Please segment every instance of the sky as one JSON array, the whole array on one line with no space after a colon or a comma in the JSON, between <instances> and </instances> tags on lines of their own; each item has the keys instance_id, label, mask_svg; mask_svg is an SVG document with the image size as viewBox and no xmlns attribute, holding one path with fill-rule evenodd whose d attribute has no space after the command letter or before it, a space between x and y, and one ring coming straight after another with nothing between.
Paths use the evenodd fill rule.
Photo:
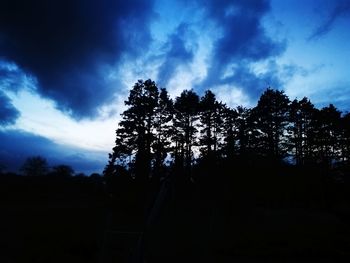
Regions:
<instances>
[{"instance_id":1,"label":"sky","mask_svg":"<svg viewBox=\"0 0 350 263\"><path fill-rule=\"evenodd\" d=\"M90 173L102 171L115 140L115 130L130 89L138 79L152 79L161 87L166 87L173 98L186 89L193 89L200 95L210 88L221 101L232 107L240 105L254 107L260 95L268 87L283 90L291 99L307 97L319 108L332 103L345 112L350 110L350 77L348 63L350 59L350 0L131 0L127 1L109 0L49 0L1 0L0 5L0 165L8 170L18 169L23 161L29 156L40 155L46 157L51 165L64 163L70 165L78 172Z\"/></svg>"}]
</instances>

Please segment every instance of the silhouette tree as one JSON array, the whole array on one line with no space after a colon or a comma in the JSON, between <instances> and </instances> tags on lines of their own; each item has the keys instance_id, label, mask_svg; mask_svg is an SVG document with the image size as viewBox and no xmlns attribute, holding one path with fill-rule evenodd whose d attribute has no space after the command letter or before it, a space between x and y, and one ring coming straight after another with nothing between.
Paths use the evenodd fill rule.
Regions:
<instances>
[{"instance_id":1,"label":"silhouette tree","mask_svg":"<svg viewBox=\"0 0 350 263\"><path fill-rule=\"evenodd\" d=\"M341 147L341 159L345 164L349 165L350 163L350 113L346 113L345 115L341 117L340 121L341 137L340 145Z\"/></svg>"},{"instance_id":2,"label":"silhouette tree","mask_svg":"<svg viewBox=\"0 0 350 263\"><path fill-rule=\"evenodd\" d=\"M237 137L238 146L239 150L238 151L240 155L246 155L252 153L252 151L257 154L259 147L259 142L260 144L259 137L260 133L256 127L256 123L252 115L252 110L241 106L238 106L236 111L237 113L236 123Z\"/></svg>"},{"instance_id":3,"label":"silhouette tree","mask_svg":"<svg viewBox=\"0 0 350 263\"><path fill-rule=\"evenodd\" d=\"M237 124L238 114L237 110L233 109L230 108L223 104L222 109L222 114L221 112L222 120L223 148L222 150L223 154L223 156L229 159L230 159L234 158L232 157L237 154L238 136L238 126Z\"/></svg>"},{"instance_id":4,"label":"silhouette tree","mask_svg":"<svg viewBox=\"0 0 350 263\"><path fill-rule=\"evenodd\" d=\"M340 126L341 116L341 112L336 109L332 103L327 107L325 107L318 111L316 113L315 121L317 129L314 134L315 141L315 145L317 150L318 161L324 164L327 168L331 167L334 161L338 160L338 154L340 147L339 143L341 134Z\"/></svg>"},{"instance_id":5,"label":"silhouette tree","mask_svg":"<svg viewBox=\"0 0 350 263\"><path fill-rule=\"evenodd\" d=\"M55 175L63 177L70 177L74 175L74 170L71 166L61 164L63 165L59 165L52 167L52 173Z\"/></svg>"},{"instance_id":6,"label":"silhouette tree","mask_svg":"<svg viewBox=\"0 0 350 263\"><path fill-rule=\"evenodd\" d=\"M212 158L218 151L220 140L220 136L222 129L223 120L222 119L222 115L223 105L217 101L214 94L209 90L207 90L202 98L201 98L199 106L200 112L200 132L201 136L200 141L200 150L203 157L207 157Z\"/></svg>"},{"instance_id":7,"label":"silhouette tree","mask_svg":"<svg viewBox=\"0 0 350 263\"><path fill-rule=\"evenodd\" d=\"M116 131L116 136L115 145L112 150L112 153L109 153L109 158L108 163L105 168L103 172L103 174L107 177L112 177L117 175L117 165L121 165L125 168L129 168L130 161L132 152L133 150L132 145L133 147L132 141L133 137L128 133L128 130L123 127L119 127Z\"/></svg>"},{"instance_id":8,"label":"silhouette tree","mask_svg":"<svg viewBox=\"0 0 350 263\"><path fill-rule=\"evenodd\" d=\"M40 156L36 156L32 157L28 157L25 161L21 168L25 175L30 176L42 176L47 174L48 172L48 164L46 159Z\"/></svg>"},{"instance_id":9,"label":"silhouette tree","mask_svg":"<svg viewBox=\"0 0 350 263\"><path fill-rule=\"evenodd\" d=\"M199 96L193 91L184 90L179 97L176 98L174 105L173 134L173 139L175 142L175 149L173 154L175 158L175 163L181 167L185 168L187 172L190 172L192 163L193 153L193 148L197 143L197 139L196 135L198 131L197 127L198 123L197 124L199 109Z\"/></svg>"},{"instance_id":10,"label":"silhouette tree","mask_svg":"<svg viewBox=\"0 0 350 263\"><path fill-rule=\"evenodd\" d=\"M143 184L151 178L157 181L168 172L178 171L185 175L192 177L196 172L206 170L208 175L216 163L227 165L237 163L240 169L252 163L251 173L255 173L257 167L264 165L265 168L276 163L265 162L267 159L278 160L287 160L288 155L294 157L296 166L300 166L310 163L316 168L321 163L331 170L333 163L341 161L349 163L350 153L350 114L343 115L332 105L319 110L306 98L290 102L289 98L281 91L269 88L264 91L255 107L251 109L240 106L233 109L216 100L214 93L209 90L200 98L193 90L184 90L173 102L164 88L159 90L154 82L150 80L144 81L140 80L133 87L125 104L128 108L121 114L122 119L118 124L116 132L116 142L104 172L105 177L123 174L124 178L130 177ZM176 169L167 169L166 160L173 164ZM192 169L195 163L196 170Z\"/></svg>"},{"instance_id":11,"label":"silhouette tree","mask_svg":"<svg viewBox=\"0 0 350 263\"><path fill-rule=\"evenodd\" d=\"M256 107L253 110L254 121L256 122L258 131L260 133L259 138L260 145L259 143L260 152L267 156L279 159L285 157L288 149L287 146L288 140L287 142L286 129L288 124L289 102L290 104L289 98L285 95L283 91L275 90L268 88L261 96Z\"/></svg>"},{"instance_id":12,"label":"silhouette tree","mask_svg":"<svg viewBox=\"0 0 350 263\"><path fill-rule=\"evenodd\" d=\"M122 118L116 131L116 145L113 149L113 153L109 155L109 163L105 169L105 173L112 173L116 171L115 163L122 164L128 163L129 168L133 170L136 181L144 182L149 178L151 170L151 162L152 158L151 153L151 146L155 139L154 129L156 116L155 111L158 101L158 89L154 81L148 80L145 81L139 80L131 90L128 98L125 102L125 105L129 108L121 114Z\"/></svg>"},{"instance_id":13,"label":"silhouette tree","mask_svg":"<svg viewBox=\"0 0 350 263\"><path fill-rule=\"evenodd\" d=\"M291 104L289 113L291 126L289 128L289 139L291 154L294 155L294 158L297 165L303 165L312 160L314 144L313 140L314 126L314 121L316 114L316 110L310 100L305 97L299 101L295 99Z\"/></svg>"},{"instance_id":14,"label":"silhouette tree","mask_svg":"<svg viewBox=\"0 0 350 263\"><path fill-rule=\"evenodd\" d=\"M160 90L158 102L157 106L155 109L155 122L154 120L156 138L152 146L154 154L153 167L153 171L154 177L159 178L164 171L164 162L168 154L171 150L171 123L173 116L173 101L169 97L167 90L165 88L161 88Z\"/></svg>"}]
</instances>

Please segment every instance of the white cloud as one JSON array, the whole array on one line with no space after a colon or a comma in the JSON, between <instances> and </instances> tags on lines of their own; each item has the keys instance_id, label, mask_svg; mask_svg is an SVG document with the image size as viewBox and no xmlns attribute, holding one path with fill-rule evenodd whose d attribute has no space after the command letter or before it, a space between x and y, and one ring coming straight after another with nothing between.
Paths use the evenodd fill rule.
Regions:
<instances>
[{"instance_id":1,"label":"white cloud","mask_svg":"<svg viewBox=\"0 0 350 263\"><path fill-rule=\"evenodd\" d=\"M114 144L115 134L114 132L117 125L117 116L107 116L113 109L106 107L101 109L103 116L94 120L88 120L76 121L56 109L52 101L41 98L36 94L27 90L23 90L17 93L8 93L12 100L14 106L20 111L21 115L17 121L15 127L50 139L57 143L67 145L76 146L87 150L110 151ZM117 106L122 102L116 101ZM115 109L119 109L116 105Z\"/></svg>"},{"instance_id":2,"label":"white cloud","mask_svg":"<svg viewBox=\"0 0 350 263\"><path fill-rule=\"evenodd\" d=\"M251 107L252 105L251 101L250 101L248 96L245 94L241 88L232 86L233 85L219 85L221 86L216 86L212 88L216 95L218 100L223 102L227 104L229 107L233 108L239 106Z\"/></svg>"}]
</instances>

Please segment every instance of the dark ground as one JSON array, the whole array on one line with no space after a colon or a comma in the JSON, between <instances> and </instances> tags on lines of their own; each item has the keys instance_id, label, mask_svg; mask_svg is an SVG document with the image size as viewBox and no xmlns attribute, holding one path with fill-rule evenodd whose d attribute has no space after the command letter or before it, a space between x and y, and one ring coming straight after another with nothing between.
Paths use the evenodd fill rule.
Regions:
<instances>
[{"instance_id":1,"label":"dark ground","mask_svg":"<svg viewBox=\"0 0 350 263\"><path fill-rule=\"evenodd\" d=\"M132 199L134 188L129 194L110 197L101 181L87 178L49 178L6 176L0 176L0 263L35 262L73 262L77 263L84 262L221 262L279 262L333 262L350 258L350 216L348 203L337 200L330 205L319 205L324 202L314 201L320 196L299 202L275 202L262 198L269 195L259 193L254 189L247 190L243 187L233 194L229 187L217 189L213 186L199 186L190 184L185 187L175 187L169 182L162 188L153 209L141 208L136 198ZM282 198L284 191L279 191L278 198ZM147 220L142 215L146 210Z\"/></svg>"}]
</instances>

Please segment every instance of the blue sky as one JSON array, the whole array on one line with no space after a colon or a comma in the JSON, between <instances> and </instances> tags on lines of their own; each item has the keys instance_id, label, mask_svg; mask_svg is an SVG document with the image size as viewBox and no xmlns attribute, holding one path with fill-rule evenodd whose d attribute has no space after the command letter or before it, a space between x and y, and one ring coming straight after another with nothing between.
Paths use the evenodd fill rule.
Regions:
<instances>
[{"instance_id":1,"label":"blue sky","mask_svg":"<svg viewBox=\"0 0 350 263\"><path fill-rule=\"evenodd\" d=\"M128 91L137 80L152 78L162 87L166 87L174 98L184 89L193 89L200 94L207 89L214 91L219 99L233 107L239 105L254 106L262 91L268 86L284 90L291 99L307 96L318 108L333 102L342 111L348 111L350 103L350 76L348 66L350 55L350 0L167 0L140 0L122 1L102 0L98 1L88 0L36 1L13 0L0 2L0 163L14 170L28 155L45 155L50 163L66 163L72 165L77 172L101 172L114 142L114 132Z\"/></svg>"}]
</instances>

